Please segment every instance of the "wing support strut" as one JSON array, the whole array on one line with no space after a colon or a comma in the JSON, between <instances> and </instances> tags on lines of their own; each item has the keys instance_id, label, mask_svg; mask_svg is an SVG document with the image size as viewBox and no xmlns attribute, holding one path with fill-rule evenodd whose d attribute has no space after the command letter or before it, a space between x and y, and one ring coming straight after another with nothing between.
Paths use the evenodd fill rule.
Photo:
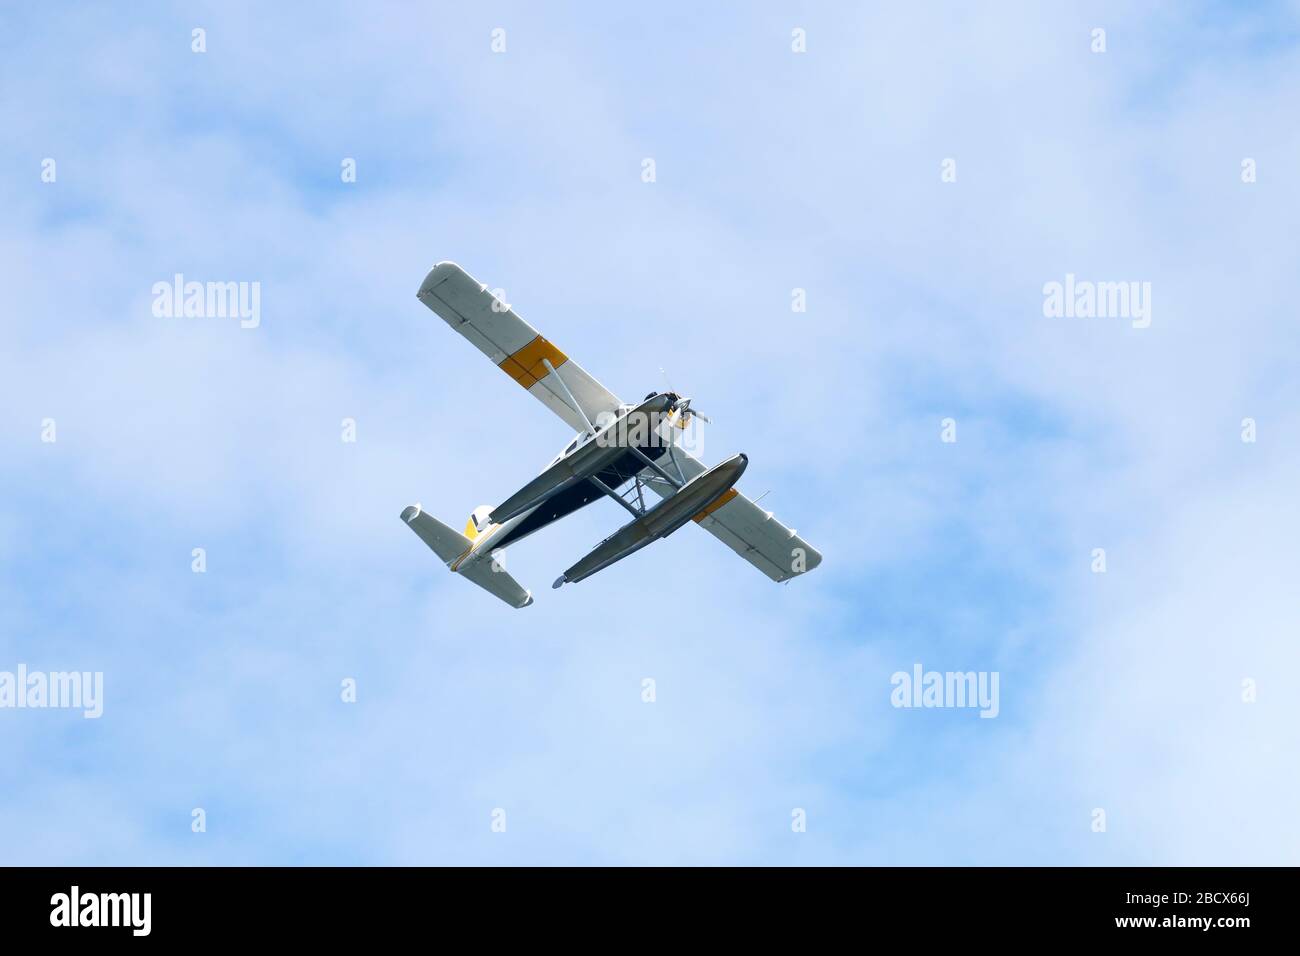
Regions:
<instances>
[{"instance_id":1,"label":"wing support strut","mask_svg":"<svg viewBox=\"0 0 1300 956\"><path fill-rule=\"evenodd\" d=\"M640 518L644 514L644 510L639 510L613 489L597 477L593 476L589 480L595 485L598 490L617 502L636 518Z\"/></svg>"},{"instance_id":2,"label":"wing support strut","mask_svg":"<svg viewBox=\"0 0 1300 956\"><path fill-rule=\"evenodd\" d=\"M677 490L683 486L684 482L674 477L646 455L639 448L633 447L629 447L630 451L647 466L659 475Z\"/></svg>"},{"instance_id":3,"label":"wing support strut","mask_svg":"<svg viewBox=\"0 0 1300 956\"><path fill-rule=\"evenodd\" d=\"M589 435L596 435L596 430L587 416L572 394L568 386L558 374L548 358L543 358L543 364L548 371L559 383L569 403L577 412L586 426Z\"/></svg>"},{"instance_id":4,"label":"wing support strut","mask_svg":"<svg viewBox=\"0 0 1300 956\"><path fill-rule=\"evenodd\" d=\"M670 442L668 449L669 457L677 471L681 484L684 485L686 480L681 464L676 459L674 453L675 442Z\"/></svg>"}]
</instances>

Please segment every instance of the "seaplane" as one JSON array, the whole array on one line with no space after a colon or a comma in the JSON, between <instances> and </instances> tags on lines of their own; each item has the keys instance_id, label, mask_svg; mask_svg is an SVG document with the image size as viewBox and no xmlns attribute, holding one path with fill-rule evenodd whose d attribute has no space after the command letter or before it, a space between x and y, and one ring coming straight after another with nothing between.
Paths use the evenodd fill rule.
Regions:
<instances>
[{"instance_id":1,"label":"seaplane","mask_svg":"<svg viewBox=\"0 0 1300 956\"><path fill-rule=\"evenodd\" d=\"M739 453L707 469L680 441L692 419L709 420L691 408L691 399L672 391L652 392L636 405L625 403L514 312L509 306L453 262L440 262L426 275L416 297L577 434L536 477L496 507L481 505L472 511L462 534L437 520L416 504L402 510L401 518L449 569L515 608L531 606L534 597L505 570L504 548L600 499L611 498L630 514L632 519L562 573L552 586L576 584L688 524L698 524L775 582L784 583L819 566L823 557L815 548L734 487L748 465L748 456Z\"/></svg>"}]
</instances>

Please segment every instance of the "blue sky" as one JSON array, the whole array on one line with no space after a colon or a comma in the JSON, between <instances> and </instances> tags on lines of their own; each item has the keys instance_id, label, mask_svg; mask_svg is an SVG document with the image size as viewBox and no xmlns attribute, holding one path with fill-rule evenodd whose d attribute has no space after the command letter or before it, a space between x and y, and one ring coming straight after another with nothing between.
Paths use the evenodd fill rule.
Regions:
<instances>
[{"instance_id":1,"label":"blue sky","mask_svg":"<svg viewBox=\"0 0 1300 956\"><path fill-rule=\"evenodd\" d=\"M0 708L0 863L742 863L1295 863L1300 853L1297 801L1297 418L1298 6L1181 4L664 5L620 10L577 4L319 5L310 18L250 3L0 13L0 179L4 346L0 362L0 669L104 671L104 715ZM571 589L546 587L623 517L601 503L510 550L510 570L538 599L517 613L446 573L397 517L412 501L451 524L518 489L572 436L414 299L422 277L444 258L506 293L518 312L625 399L672 382L710 415L704 458L750 455L742 487L825 553L821 568L776 587L706 535L688 530ZM999 672L1000 714L892 708L890 675L918 663L931 670ZM262 324L154 317L150 288L178 272L197 280L260 282ZM1043 285L1065 277L1152 283L1152 323L1043 316ZM341 419L357 419L357 443L340 442ZM207 573L191 573L192 548L207 549ZM791 289L807 290L808 312L791 312ZM957 442L940 442L942 419L957 421Z\"/></svg>"}]
</instances>

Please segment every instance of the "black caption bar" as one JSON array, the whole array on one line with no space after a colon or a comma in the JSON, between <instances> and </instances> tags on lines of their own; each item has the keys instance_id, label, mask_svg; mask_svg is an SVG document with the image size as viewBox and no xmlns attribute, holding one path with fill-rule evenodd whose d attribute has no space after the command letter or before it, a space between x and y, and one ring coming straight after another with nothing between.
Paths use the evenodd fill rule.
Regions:
<instances>
[{"instance_id":1,"label":"black caption bar","mask_svg":"<svg viewBox=\"0 0 1300 956\"><path fill-rule=\"evenodd\" d=\"M13 868L0 871L0 919L7 940L99 942L215 942L281 938L334 944L436 930L440 939L461 928L495 940L519 932L538 942L557 933L567 938L663 937L675 927L710 928L733 939L812 938L847 931L856 939L884 938L876 934L921 933L924 940L1071 939L1100 936L1184 942L1196 936L1219 943L1294 935L1294 907L1289 906L1294 869L1145 868L547 869L300 868Z\"/></svg>"}]
</instances>

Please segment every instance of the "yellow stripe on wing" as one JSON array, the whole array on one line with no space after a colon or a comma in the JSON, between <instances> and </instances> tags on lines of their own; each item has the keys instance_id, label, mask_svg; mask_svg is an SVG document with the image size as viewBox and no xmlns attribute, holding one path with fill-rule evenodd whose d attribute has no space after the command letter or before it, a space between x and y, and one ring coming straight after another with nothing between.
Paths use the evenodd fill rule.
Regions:
<instances>
[{"instance_id":1,"label":"yellow stripe on wing","mask_svg":"<svg viewBox=\"0 0 1300 956\"><path fill-rule=\"evenodd\" d=\"M693 517L693 520L698 523L714 511L720 508L729 502L739 494L734 488L731 488L712 503Z\"/></svg>"},{"instance_id":2,"label":"yellow stripe on wing","mask_svg":"<svg viewBox=\"0 0 1300 956\"><path fill-rule=\"evenodd\" d=\"M529 389L548 374L544 361L548 359L552 367L557 369L567 361L567 356L539 334L534 339L499 363L500 367L525 389Z\"/></svg>"}]
</instances>

